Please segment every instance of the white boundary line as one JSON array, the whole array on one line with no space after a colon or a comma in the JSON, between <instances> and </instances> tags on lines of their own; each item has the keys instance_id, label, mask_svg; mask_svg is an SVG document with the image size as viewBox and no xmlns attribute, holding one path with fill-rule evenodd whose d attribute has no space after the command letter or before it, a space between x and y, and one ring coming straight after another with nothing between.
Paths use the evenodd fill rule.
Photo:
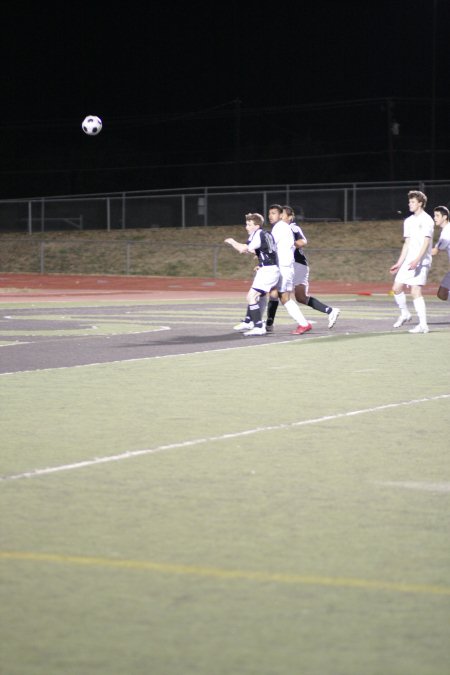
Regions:
<instances>
[{"instance_id":1,"label":"white boundary line","mask_svg":"<svg viewBox=\"0 0 450 675\"><path fill-rule=\"evenodd\" d=\"M436 493L450 493L450 482L424 482L402 481L374 481L374 484L387 487L402 488L423 491L428 491Z\"/></svg>"},{"instance_id":2,"label":"white boundary line","mask_svg":"<svg viewBox=\"0 0 450 675\"><path fill-rule=\"evenodd\" d=\"M212 353L231 351L241 349L267 347L282 344L307 343L301 340L292 339L290 340L280 340L259 344L252 341L246 341L245 344L229 347L181 353L169 354L118 360L74 365L70 366L58 366L47 368L13 371L0 373L0 376L35 373L50 371L79 368L124 364L141 361L147 361L170 358L183 357L197 355L204 355ZM342 336L343 334L316 335L306 338L308 342ZM96 338L115 337L109 336L97 335Z\"/></svg>"},{"instance_id":3,"label":"white boundary line","mask_svg":"<svg viewBox=\"0 0 450 675\"><path fill-rule=\"evenodd\" d=\"M364 414L441 400L450 398L450 393L393 403L331 415L294 422L262 427L258 427L244 431L194 439L156 447L126 452L114 455L57 466L33 470L14 475L0 476L0 481L9 481L27 478L32 478L64 471L68 471L108 463L164 452L170 450L184 448L209 443L243 437L264 432L288 429L356 416Z\"/></svg>"}]
</instances>

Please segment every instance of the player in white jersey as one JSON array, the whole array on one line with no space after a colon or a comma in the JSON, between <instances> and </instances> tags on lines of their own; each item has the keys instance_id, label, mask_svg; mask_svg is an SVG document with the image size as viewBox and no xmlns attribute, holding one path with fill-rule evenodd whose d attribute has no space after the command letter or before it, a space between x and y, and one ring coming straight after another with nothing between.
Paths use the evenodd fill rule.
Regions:
<instances>
[{"instance_id":1,"label":"player in white jersey","mask_svg":"<svg viewBox=\"0 0 450 675\"><path fill-rule=\"evenodd\" d=\"M291 317L299 324L292 334L300 335L311 330L312 326L307 320L296 303L291 297L294 287L294 253L295 249L293 233L289 224L282 220L282 207L278 204L272 204L269 208L268 216L269 221L272 225L272 235L276 246L278 263L280 274L278 285L271 291L266 326L266 330L273 331L273 318L274 318L279 299Z\"/></svg>"},{"instance_id":2,"label":"player in white jersey","mask_svg":"<svg viewBox=\"0 0 450 675\"><path fill-rule=\"evenodd\" d=\"M406 296L404 290L405 285L410 287L414 306L419 319L419 324L408 332L415 333L429 333L427 322L425 302L422 293L422 288L426 283L432 259L431 253L433 240L434 222L430 215L424 211L427 201L426 195L420 191L409 191L408 196L408 206L412 215L405 219L403 232L404 238L404 243L398 260L390 269L391 274L395 274L393 288L394 298L401 313L397 321L393 324L393 328L398 328L411 320L411 315L407 307Z\"/></svg>"},{"instance_id":3,"label":"player in white jersey","mask_svg":"<svg viewBox=\"0 0 450 675\"><path fill-rule=\"evenodd\" d=\"M449 209L445 206L439 206L434 208L434 220L436 225L443 229L442 230L439 239L432 251L432 256L437 255L439 251L447 251L450 263L450 234ZM450 282L450 270L444 277L440 283L437 293L437 297L442 300L445 301L449 299Z\"/></svg>"},{"instance_id":4,"label":"player in white jersey","mask_svg":"<svg viewBox=\"0 0 450 675\"><path fill-rule=\"evenodd\" d=\"M252 285L247 294L247 315L243 322L235 326L235 330L244 331L245 336L265 335L266 331L262 318L260 299L276 285L279 277L275 245L271 234L263 229L264 219L259 213L248 213L246 217L246 230L249 238L245 244L238 242L232 238L225 239L225 243L229 244L240 253L252 253L258 258L258 265Z\"/></svg>"},{"instance_id":5,"label":"player in white jersey","mask_svg":"<svg viewBox=\"0 0 450 675\"><path fill-rule=\"evenodd\" d=\"M304 304L319 312L325 313L328 317L328 328L333 328L340 313L340 309L326 305L316 298L309 295L309 264L303 249L307 244L307 239L299 225L295 221L295 214L292 207L287 205L283 206L282 219L289 224L293 232L295 241L294 262L294 286L295 298L298 303Z\"/></svg>"}]
</instances>

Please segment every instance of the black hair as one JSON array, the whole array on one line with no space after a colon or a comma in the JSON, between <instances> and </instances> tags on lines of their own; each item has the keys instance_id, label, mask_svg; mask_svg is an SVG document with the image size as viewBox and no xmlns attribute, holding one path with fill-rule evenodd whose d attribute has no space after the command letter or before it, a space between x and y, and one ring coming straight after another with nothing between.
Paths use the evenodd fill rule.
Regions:
<instances>
[{"instance_id":1,"label":"black hair","mask_svg":"<svg viewBox=\"0 0 450 675\"><path fill-rule=\"evenodd\" d=\"M450 214L449 209L445 206L438 206L433 209L434 212L438 212L447 217L448 220L450 218Z\"/></svg>"}]
</instances>

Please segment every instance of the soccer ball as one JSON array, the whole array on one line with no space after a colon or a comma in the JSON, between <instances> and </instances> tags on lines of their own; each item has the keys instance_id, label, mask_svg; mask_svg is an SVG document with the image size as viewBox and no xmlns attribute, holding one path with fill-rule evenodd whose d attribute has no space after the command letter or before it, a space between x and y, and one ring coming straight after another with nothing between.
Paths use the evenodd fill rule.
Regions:
<instances>
[{"instance_id":1,"label":"soccer ball","mask_svg":"<svg viewBox=\"0 0 450 675\"><path fill-rule=\"evenodd\" d=\"M101 132L102 128L102 123L101 119L97 116L93 115L88 115L83 121L81 126L84 132L88 135L92 136L97 135Z\"/></svg>"}]
</instances>

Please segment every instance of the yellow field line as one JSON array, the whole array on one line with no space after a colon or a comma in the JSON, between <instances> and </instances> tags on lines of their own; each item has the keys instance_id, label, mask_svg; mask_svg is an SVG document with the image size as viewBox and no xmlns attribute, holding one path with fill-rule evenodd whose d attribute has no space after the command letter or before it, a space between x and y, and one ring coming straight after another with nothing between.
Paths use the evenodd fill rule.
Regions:
<instances>
[{"instance_id":1,"label":"yellow field line","mask_svg":"<svg viewBox=\"0 0 450 675\"><path fill-rule=\"evenodd\" d=\"M197 566L181 565L139 560L116 559L30 552L0 551L0 560L43 562L71 565L158 572L165 574L235 580L243 580L262 583L276 583L292 585L322 586L403 593L450 596L450 586L445 586L391 582L351 578L308 576L293 574L233 569L235 570Z\"/></svg>"}]
</instances>

